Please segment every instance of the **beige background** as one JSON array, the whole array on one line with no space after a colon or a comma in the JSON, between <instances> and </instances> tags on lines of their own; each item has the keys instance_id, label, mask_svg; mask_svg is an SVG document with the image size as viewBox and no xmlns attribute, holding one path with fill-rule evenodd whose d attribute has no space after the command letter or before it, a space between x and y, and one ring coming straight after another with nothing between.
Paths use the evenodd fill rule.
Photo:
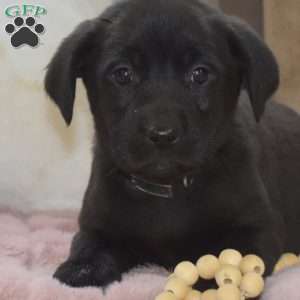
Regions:
<instances>
[{"instance_id":1,"label":"beige background","mask_svg":"<svg viewBox=\"0 0 300 300\"><path fill-rule=\"evenodd\" d=\"M4 30L5 25L13 20L4 15L4 10L7 6L24 1L1 0L0 13L0 145L0 204L18 208L25 211L49 209L78 209L81 205L83 194L86 187L90 171L91 151L92 144L93 128L84 90L80 82L78 86L75 107L74 119L70 128L66 127L56 107L46 96L43 89L43 81L46 66L62 39L71 32L76 25L83 20L96 16L106 7L110 0L31 0L30 4L39 4L45 6L48 11L47 15L39 18L38 22L45 25L46 31L40 38L41 42L40 46L34 49L27 46L16 49L10 45L9 37Z\"/></svg>"},{"instance_id":2,"label":"beige background","mask_svg":"<svg viewBox=\"0 0 300 300\"><path fill-rule=\"evenodd\" d=\"M278 93L277 99L299 110L300 112L300 0L264 0L265 22L265 36L266 40L275 53L280 63L281 71L281 87Z\"/></svg>"}]
</instances>

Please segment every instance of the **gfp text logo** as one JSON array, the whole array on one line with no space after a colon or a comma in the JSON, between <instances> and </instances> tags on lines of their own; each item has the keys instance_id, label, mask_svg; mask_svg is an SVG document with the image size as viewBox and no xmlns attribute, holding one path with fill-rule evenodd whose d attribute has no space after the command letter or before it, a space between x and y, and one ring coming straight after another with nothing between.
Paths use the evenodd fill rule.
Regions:
<instances>
[{"instance_id":1,"label":"gfp text logo","mask_svg":"<svg viewBox=\"0 0 300 300\"><path fill-rule=\"evenodd\" d=\"M45 30L44 25L36 22L36 19L43 16L47 14L47 10L43 7L38 5L30 5L24 4L22 5L13 5L6 8L4 12L7 17L13 19L11 23L9 23L5 26L5 30L10 36L10 40L13 47L18 48L23 45L27 45L32 47L36 47L39 43L39 35L43 34Z\"/></svg>"}]
</instances>

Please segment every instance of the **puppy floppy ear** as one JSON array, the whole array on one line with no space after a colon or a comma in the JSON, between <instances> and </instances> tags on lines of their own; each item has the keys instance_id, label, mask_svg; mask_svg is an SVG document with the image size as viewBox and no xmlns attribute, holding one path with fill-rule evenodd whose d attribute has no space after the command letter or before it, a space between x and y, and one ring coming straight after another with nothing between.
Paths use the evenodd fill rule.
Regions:
<instances>
[{"instance_id":1,"label":"puppy floppy ear","mask_svg":"<svg viewBox=\"0 0 300 300\"><path fill-rule=\"evenodd\" d=\"M264 111L266 102L276 90L279 84L279 69L275 58L272 52L257 34L249 26L238 19L233 17L229 17L229 26L231 30L230 39L230 45L233 52L239 61L241 66L241 71L244 77L244 87L248 92L255 117L258 123Z\"/></svg>"},{"instance_id":2,"label":"puppy floppy ear","mask_svg":"<svg viewBox=\"0 0 300 300\"><path fill-rule=\"evenodd\" d=\"M86 21L80 24L62 43L56 52L49 65L48 68L45 79L45 88L47 93L58 106L67 124L70 125L72 119L76 84L76 80L80 75L80 70L84 60L85 56L90 49L92 37L95 30L95 21Z\"/></svg>"}]
</instances>

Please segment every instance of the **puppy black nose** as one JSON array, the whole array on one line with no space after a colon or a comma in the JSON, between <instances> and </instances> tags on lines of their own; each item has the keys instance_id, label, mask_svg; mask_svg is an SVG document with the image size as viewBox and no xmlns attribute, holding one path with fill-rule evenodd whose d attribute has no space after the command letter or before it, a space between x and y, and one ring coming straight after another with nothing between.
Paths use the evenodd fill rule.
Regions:
<instances>
[{"instance_id":1,"label":"puppy black nose","mask_svg":"<svg viewBox=\"0 0 300 300\"><path fill-rule=\"evenodd\" d=\"M152 126L147 129L146 134L148 139L153 143L157 145L169 145L177 143L179 140L179 132L180 131L175 128L165 128Z\"/></svg>"}]
</instances>

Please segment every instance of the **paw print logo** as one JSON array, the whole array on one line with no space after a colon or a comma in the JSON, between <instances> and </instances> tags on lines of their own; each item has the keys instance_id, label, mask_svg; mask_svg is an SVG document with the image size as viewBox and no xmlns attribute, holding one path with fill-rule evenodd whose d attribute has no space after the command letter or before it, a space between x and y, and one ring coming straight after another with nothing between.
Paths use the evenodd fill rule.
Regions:
<instances>
[{"instance_id":1,"label":"paw print logo","mask_svg":"<svg viewBox=\"0 0 300 300\"><path fill-rule=\"evenodd\" d=\"M39 42L39 38L38 36L43 33L45 29L43 25L41 24L36 24L35 18L31 17L27 17L25 21L22 17L16 17L14 21L14 24L11 23L6 25L5 30L8 34L11 34L11 42L12 46L16 48L22 45L27 45L33 47L37 46Z\"/></svg>"}]
</instances>

